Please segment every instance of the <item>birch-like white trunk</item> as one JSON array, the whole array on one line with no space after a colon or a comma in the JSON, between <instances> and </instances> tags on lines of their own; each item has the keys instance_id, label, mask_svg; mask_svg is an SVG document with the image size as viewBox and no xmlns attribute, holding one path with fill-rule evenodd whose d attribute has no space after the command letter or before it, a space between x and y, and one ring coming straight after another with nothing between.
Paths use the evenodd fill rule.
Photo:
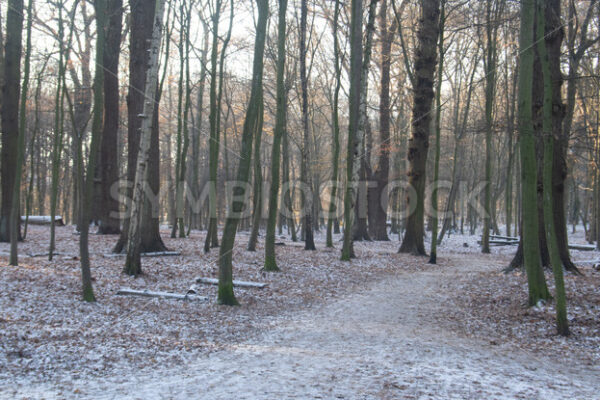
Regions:
<instances>
[{"instance_id":1,"label":"birch-like white trunk","mask_svg":"<svg viewBox=\"0 0 600 400\"><path fill-rule=\"evenodd\" d=\"M145 87L145 98L143 112L140 116L142 120L140 131L140 148L138 153L132 203L127 247L127 254L125 268L125 272L130 275L136 275L141 273L140 248L141 236L141 219L144 200L144 185L147 180L147 165L148 165L152 124L158 79L158 64L163 24L163 13L165 0L156 0L154 21L152 37L149 53Z\"/></svg>"}]
</instances>

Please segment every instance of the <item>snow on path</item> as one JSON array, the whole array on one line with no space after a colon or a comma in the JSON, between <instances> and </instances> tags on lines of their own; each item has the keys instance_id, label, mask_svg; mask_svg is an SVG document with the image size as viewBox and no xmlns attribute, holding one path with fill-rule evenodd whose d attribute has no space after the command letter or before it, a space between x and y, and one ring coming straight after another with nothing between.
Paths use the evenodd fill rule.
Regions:
<instances>
[{"instance_id":1,"label":"snow on path","mask_svg":"<svg viewBox=\"0 0 600 400\"><path fill-rule=\"evenodd\" d=\"M213 399L235 398L240 399L464 399L598 399L600 370L550 359L505 346L499 346L469 338L464 338L435 325L444 306L443 282L458 278L458 274L475 273L485 267L475 264L459 268L432 268L428 271L403 273L386 281L377 283L360 293L354 293L320 308L294 314L272 326L270 330L254 339L240 342L181 367L157 369L137 376L134 369L108 379L74 382L79 389L68 394L54 387L35 387L23 388L31 397L78 397L100 399L168 399L172 398Z\"/></svg>"}]
</instances>

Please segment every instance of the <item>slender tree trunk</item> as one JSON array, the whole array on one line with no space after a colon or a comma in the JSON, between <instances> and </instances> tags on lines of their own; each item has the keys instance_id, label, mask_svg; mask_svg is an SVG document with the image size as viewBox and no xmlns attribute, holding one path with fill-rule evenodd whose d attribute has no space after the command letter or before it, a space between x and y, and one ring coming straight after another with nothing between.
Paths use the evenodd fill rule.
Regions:
<instances>
[{"instance_id":1,"label":"slender tree trunk","mask_svg":"<svg viewBox=\"0 0 600 400\"><path fill-rule=\"evenodd\" d=\"M58 73L58 77L55 100L55 109L54 120L55 134L53 139L52 156L52 177L50 199L50 217L51 215L50 227L49 261L53 260L53 255L55 248L55 218L57 206L59 173L60 171L60 163L63 144L64 128L63 114L64 106L64 95L65 87L63 78L65 73L65 63L68 58L65 53L63 38L64 33L63 12L64 2L60 1L58 15L58 38L57 36L59 50ZM75 27L71 25L71 33Z\"/></svg>"},{"instance_id":2,"label":"slender tree trunk","mask_svg":"<svg viewBox=\"0 0 600 400\"><path fill-rule=\"evenodd\" d=\"M371 179L370 159L372 144L372 133L370 127L370 122L367 114L368 80L372 50L373 35L375 28L376 6L378 0L371 0L368 11L368 19L366 29L366 39L363 48L363 56L361 72L360 103L360 111L358 125L359 135L361 135L360 160L360 165L357 196L355 211L355 222L352 228L353 236L353 240L371 240L368 231L368 216L367 179Z\"/></svg>"},{"instance_id":3,"label":"slender tree trunk","mask_svg":"<svg viewBox=\"0 0 600 400\"><path fill-rule=\"evenodd\" d=\"M286 20L287 0L279 0L279 4L277 54L277 71L276 116L275 128L272 149L271 172L271 184L269 198L269 205L267 229L265 241L265 256L264 269L267 271L279 271L276 261L275 250L275 235L276 221L278 210L278 206L277 202L278 198L280 174L279 175L280 165L281 139L285 133L286 127L286 96L284 76L285 70L285 62Z\"/></svg>"},{"instance_id":4,"label":"slender tree trunk","mask_svg":"<svg viewBox=\"0 0 600 400\"><path fill-rule=\"evenodd\" d=\"M219 304L232 305L238 304L233 291L232 256L236 233L241 213L245 206L245 185L248 181L252 150L252 142L254 134L257 130L261 130L263 93L262 85L263 69L263 59L266 35L266 28L269 9L268 0L256 0L258 8L258 19L256 31L251 92L243 128L241 148L241 155L238 168L237 179L238 184L234 189L232 206L225 222L219 257L219 273L218 300Z\"/></svg>"},{"instance_id":5,"label":"slender tree trunk","mask_svg":"<svg viewBox=\"0 0 600 400\"><path fill-rule=\"evenodd\" d=\"M456 113L456 126L454 151L452 175L452 185L448 196L444 213L444 219L441 231L438 236L438 245L441 244L442 240L452 221L449 217L450 214L454 214L455 201L459 191L459 181L461 178L461 172L462 166L456 163L461 153L461 147L460 143L465 134L467 129L468 117L470 114L470 109L473 90L473 83L479 60L479 55L475 55L468 84L467 95L464 109L462 115L462 122L458 122L459 116L458 107ZM461 223L461 234L463 232Z\"/></svg>"},{"instance_id":6,"label":"slender tree trunk","mask_svg":"<svg viewBox=\"0 0 600 400\"><path fill-rule=\"evenodd\" d=\"M42 79L47 67L48 58L47 57L37 75L37 85L34 98L35 107L34 112L34 125L32 129L29 145L30 169L29 178L29 182L26 199L24 228L23 237L25 239L27 235L28 222L28 218L31 213L33 198L34 184L36 172L36 163L39 164L36 160L36 142L39 146L39 136L38 136L40 124L40 105L42 90ZM38 197L40 194L38 191Z\"/></svg>"},{"instance_id":7,"label":"slender tree trunk","mask_svg":"<svg viewBox=\"0 0 600 400\"><path fill-rule=\"evenodd\" d=\"M306 193L307 190L312 190L311 174L309 161L310 157L310 141L308 106L308 82L306 61L307 55L307 45L306 41L307 31L307 15L308 11L307 0L301 0L300 35L300 68L301 94L302 123L303 129L303 145L301 153L302 158L301 175L301 182L304 186L305 190L302 191L302 203L303 223L305 246L305 250L316 250L313 235L313 217L312 193Z\"/></svg>"},{"instance_id":8,"label":"slender tree trunk","mask_svg":"<svg viewBox=\"0 0 600 400\"><path fill-rule=\"evenodd\" d=\"M445 10L445 6L446 0L440 0L441 10L440 9L439 30L438 47L439 61L438 66L435 99L435 139L436 141L434 159L434 165L433 188L431 196L432 210L432 231L429 263L433 264L437 264L437 247L438 225L438 186L439 174L441 126L441 89L443 76L444 56L444 46Z\"/></svg>"},{"instance_id":9,"label":"slender tree trunk","mask_svg":"<svg viewBox=\"0 0 600 400\"><path fill-rule=\"evenodd\" d=\"M439 27L438 23L440 8L439 0L422 0L421 17L417 37L417 50L415 54L415 71L412 127L408 153L409 169L409 184L416 195L407 199L408 215L404 237L399 252L420 255L426 255L423 239L424 235L424 199L426 179L426 167L431 117L431 112L433 96L433 79L436 63L436 46Z\"/></svg>"},{"instance_id":10,"label":"slender tree trunk","mask_svg":"<svg viewBox=\"0 0 600 400\"><path fill-rule=\"evenodd\" d=\"M288 229L288 233L291 235L291 239L294 243L298 240L296 232L296 225L293 213L292 188L288 185L287 189L283 193L283 202L285 210L285 215L287 215L286 222ZM282 151L283 161L282 170L284 183L290 183L290 158L288 132L285 130L282 140ZM288 91L286 89L286 100Z\"/></svg>"},{"instance_id":11,"label":"slender tree trunk","mask_svg":"<svg viewBox=\"0 0 600 400\"><path fill-rule=\"evenodd\" d=\"M184 158L183 147L183 109L184 105L185 69L185 60L186 54L185 49L186 33L187 27L186 19L184 15L184 3L183 0L180 4L179 20L180 18L180 30L178 46L179 56L179 73L177 99L177 123L176 142L175 165L175 184L173 189L175 190L175 201L173 205L173 212L171 216L172 222L171 238L177 238L177 233L178 225L183 222L182 216L184 203L183 202L183 182L180 178Z\"/></svg>"},{"instance_id":12,"label":"slender tree trunk","mask_svg":"<svg viewBox=\"0 0 600 400\"><path fill-rule=\"evenodd\" d=\"M211 247L218 247L217 230L217 179L218 157L219 153L218 148L219 139L218 134L219 130L218 123L218 116L220 112L218 105L218 92L217 73L218 51L218 39L219 22L222 5L222 0L216 0L215 5L215 9L212 16L212 30L213 34L211 51L210 90L210 111L209 118L210 128L209 153L209 223L204 246L204 252L209 252Z\"/></svg>"},{"instance_id":13,"label":"slender tree trunk","mask_svg":"<svg viewBox=\"0 0 600 400\"><path fill-rule=\"evenodd\" d=\"M387 213L389 198L387 188L389 171L390 141L390 86L391 52L392 43L397 24L395 18L391 28L388 24L387 14L388 0L383 0L380 9L381 43L381 62L379 121L380 126L379 141L378 162L372 177L375 182L376 186L369 188L368 198L369 204L369 232L372 240L389 241L387 230Z\"/></svg>"},{"instance_id":14,"label":"slender tree trunk","mask_svg":"<svg viewBox=\"0 0 600 400\"><path fill-rule=\"evenodd\" d=\"M191 173L192 177L190 186L195 199L199 198L201 189L199 180L200 156L200 150L203 122L204 98L207 70L207 59L209 40L209 28L203 20L203 25L204 35L200 71L200 78L198 86L196 113L194 128L192 132L191 169ZM201 209L196 209L194 205L190 211L190 227L196 229L201 229Z\"/></svg>"},{"instance_id":15,"label":"slender tree trunk","mask_svg":"<svg viewBox=\"0 0 600 400\"><path fill-rule=\"evenodd\" d=\"M251 230L247 250L250 251L256 251L256 247L262 216L262 210L263 206L262 201L262 188L263 182L262 178L261 157L261 147L262 129L255 132L253 161L253 210L251 218ZM263 122L261 121L258 125L262 128ZM261 111L259 115L263 116L263 111Z\"/></svg>"},{"instance_id":16,"label":"slender tree trunk","mask_svg":"<svg viewBox=\"0 0 600 400\"><path fill-rule=\"evenodd\" d=\"M487 41L485 63L486 68L485 109L486 127L485 146L486 150L485 167L484 209L483 222L483 228L481 244L482 253L490 253L489 239L491 226L490 225L492 213L491 192L492 166L492 141L494 118L493 112L496 80L497 39L498 21L497 17L502 11L503 1L495 2L492 0L487 0L486 5L486 37Z\"/></svg>"},{"instance_id":17,"label":"slender tree trunk","mask_svg":"<svg viewBox=\"0 0 600 400\"><path fill-rule=\"evenodd\" d=\"M506 235L511 237L512 231L511 226L513 215L513 167L515 155L514 134L514 119L516 102L512 99L516 92L517 73L513 73L513 86L511 92L513 96L511 96L507 93L506 101L508 106L510 103L510 112L507 111L507 125L508 145L509 153L507 165L506 179L505 196L506 224ZM508 83L505 90L508 92ZM508 81L508 74L506 74L506 78Z\"/></svg>"},{"instance_id":18,"label":"slender tree trunk","mask_svg":"<svg viewBox=\"0 0 600 400\"><path fill-rule=\"evenodd\" d=\"M333 185L331 189L330 196L329 213L327 221L326 243L326 247L334 248L332 231L334 219L337 214L337 193L339 174L340 133L339 122L339 114L338 110L339 104L339 94L341 86L340 44L339 46L338 30L340 10L340 0L335 0L334 16L332 29L334 45L335 84L333 93L332 116L333 146L332 151L332 159L333 163L332 170L332 177Z\"/></svg>"}]
</instances>

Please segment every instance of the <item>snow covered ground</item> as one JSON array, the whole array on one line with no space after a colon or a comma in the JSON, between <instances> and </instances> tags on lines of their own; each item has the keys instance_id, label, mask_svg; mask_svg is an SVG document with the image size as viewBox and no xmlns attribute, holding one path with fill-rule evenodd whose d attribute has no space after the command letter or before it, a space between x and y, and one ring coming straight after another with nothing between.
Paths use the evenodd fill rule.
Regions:
<instances>
[{"instance_id":1,"label":"snow covered ground","mask_svg":"<svg viewBox=\"0 0 600 400\"><path fill-rule=\"evenodd\" d=\"M597 399L600 378L599 355L584 356L600 335L597 320L583 324L573 320L575 336L566 340L552 335L551 308L524 315L524 277L500 274L515 248L505 247L493 248L491 256L478 254L477 237L454 235L439 248L439 266L427 265L425 259L395 254L399 242L355 244L359 258L351 263L339 263L339 250L324 250L322 236L317 237L319 252L306 252L290 241L277 249L282 273L268 275L261 272L262 248L256 253L245 252L246 235L241 234L235 256L234 276L239 279L269 282L267 289L237 289L241 308L218 307L213 302L200 304L113 296L119 286L184 292L198 275L215 276L214 254L201 254L200 233L187 240L167 240L168 247L181 251L183 256L144 260L146 275L136 281L119 273L122 261L102 257L114 238L93 237L93 269L98 305L86 305L78 301L78 261L65 257L53 262L27 258L19 269L0 264L0 398L136 398L285 399L290 398L405 399L551 399L556 398ZM31 238L22 246L25 252L45 246L45 228L34 227ZM76 241L68 227L59 229L60 251L76 253ZM488 310L496 292L511 296L495 318L479 312ZM585 278L571 277L571 285L590 286L599 280L588 267ZM600 305L598 296L581 300L588 307L578 315L587 315ZM600 258L597 252L573 252L575 260ZM214 298L215 288L207 286L204 294ZM528 346L529 342L542 342L545 346ZM504 308L520 312L501 314ZM518 329L508 336L508 328Z\"/></svg>"}]
</instances>

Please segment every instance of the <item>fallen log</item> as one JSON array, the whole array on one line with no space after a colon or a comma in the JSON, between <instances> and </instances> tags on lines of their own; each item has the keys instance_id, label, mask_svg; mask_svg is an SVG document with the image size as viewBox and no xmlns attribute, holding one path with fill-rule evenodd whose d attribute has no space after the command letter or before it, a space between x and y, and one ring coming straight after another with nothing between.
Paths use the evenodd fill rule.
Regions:
<instances>
[{"instance_id":1,"label":"fallen log","mask_svg":"<svg viewBox=\"0 0 600 400\"><path fill-rule=\"evenodd\" d=\"M116 295L129 295L147 297L156 298L171 299L191 301L208 301L208 298L204 296L199 296L195 293L179 294L175 293L158 291L140 290L136 290L128 288L122 288L117 291Z\"/></svg>"},{"instance_id":2,"label":"fallen log","mask_svg":"<svg viewBox=\"0 0 600 400\"><path fill-rule=\"evenodd\" d=\"M519 237L506 236L498 235L490 235L490 239L496 239L508 241L519 241Z\"/></svg>"},{"instance_id":3,"label":"fallen log","mask_svg":"<svg viewBox=\"0 0 600 400\"><path fill-rule=\"evenodd\" d=\"M490 240L490 244L502 245L515 244L519 242L520 238L516 237L497 235L490 235L490 238L496 240ZM596 249L596 245L574 244L569 244L569 249L574 250L588 251L592 251Z\"/></svg>"},{"instance_id":4,"label":"fallen log","mask_svg":"<svg viewBox=\"0 0 600 400\"><path fill-rule=\"evenodd\" d=\"M50 225L51 221L51 216L21 216L21 221L24 222L27 217L28 223L28 224L35 225ZM54 219L55 223L55 225L60 226L65 226L62 216L57 215Z\"/></svg>"},{"instance_id":5,"label":"fallen log","mask_svg":"<svg viewBox=\"0 0 600 400\"><path fill-rule=\"evenodd\" d=\"M141 253L141 257L151 257L172 256L180 256L182 252L176 251L163 251L161 252L149 252ZM104 254L104 257L113 258L118 257L122 257L126 256L126 253L107 253L109 254Z\"/></svg>"},{"instance_id":6,"label":"fallen log","mask_svg":"<svg viewBox=\"0 0 600 400\"><path fill-rule=\"evenodd\" d=\"M489 243L490 245L501 246L509 246L516 245L520 242L517 241L507 240L490 240ZM481 244L481 241L478 241L478 244Z\"/></svg>"},{"instance_id":7,"label":"fallen log","mask_svg":"<svg viewBox=\"0 0 600 400\"><path fill-rule=\"evenodd\" d=\"M576 250L587 251L591 251L596 250L596 246L594 245L585 245L573 244L569 244L569 249Z\"/></svg>"},{"instance_id":8,"label":"fallen log","mask_svg":"<svg viewBox=\"0 0 600 400\"><path fill-rule=\"evenodd\" d=\"M266 283L255 282L243 281L233 280L233 285L239 287L257 288L261 289L267 286ZM198 277L200 278L196 278L196 282L199 283L218 285L218 279L214 278L202 277Z\"/></svg>"},{"instance_id":9,"label":"fallen log","mask_svg":"<svg viewBox=\"0 0 600 400\"><path fill-rule=\"evenodd\" d=\"M34 257L45 257L49 256L49 253L47 252L43 252L41 253L29 253L28 256L33 258ZM53 256L63 256L74 257L73 255L69 255L65 253L59 252L53 252Z\"/></svg>"}]
</instances>

